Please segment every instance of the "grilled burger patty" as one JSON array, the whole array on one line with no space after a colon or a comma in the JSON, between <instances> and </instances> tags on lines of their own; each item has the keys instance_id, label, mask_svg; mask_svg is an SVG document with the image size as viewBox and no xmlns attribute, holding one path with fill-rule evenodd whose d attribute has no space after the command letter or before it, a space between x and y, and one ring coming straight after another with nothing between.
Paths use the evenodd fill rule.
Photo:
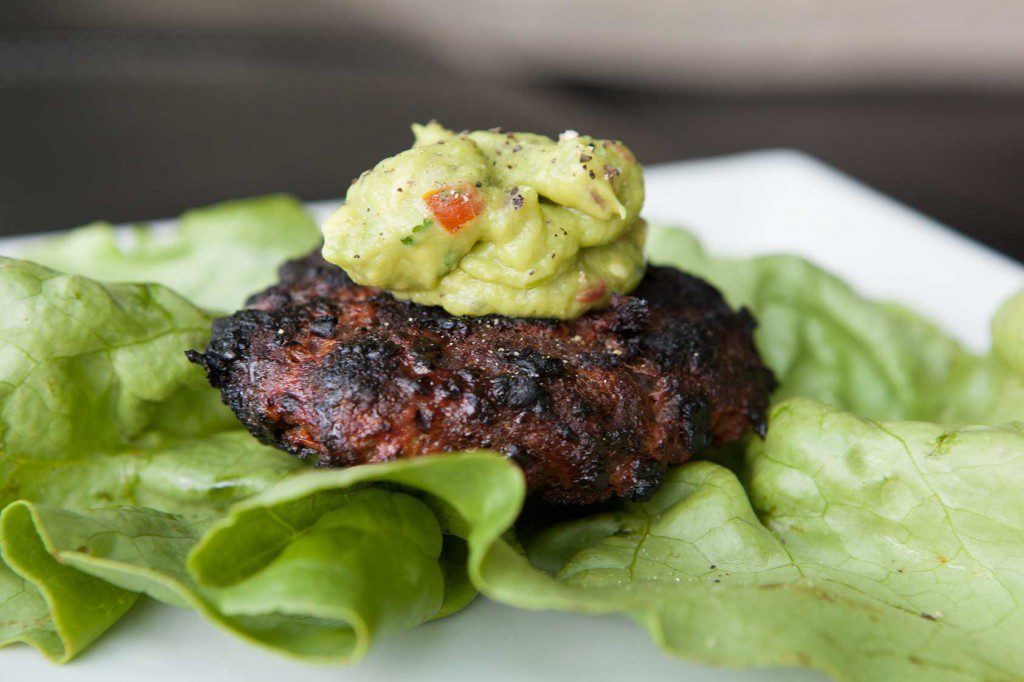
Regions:
<instances>
[{"instance_id":1,"label":"grilled burger patty","mask_svg":"<svg viewBox=\"0 0 1024 682\"><path fill-rule=\"evenodd\" d=\"M524 470L530 493L552 503L589 504L617 496L643 500L656 490L667 467L684 461L708 447L735 441L751 429L763 435L768 397L776 382L759 358L751 339L755 322L746 310L732 311L712 285L674 269L652 266L633 295L613 296L608 307L569 321L501 317L456 317L441 309L399 301L386 291L354 284L343 271L314 253L283 265L278 284L250 298L245 309L215 321L206 352L188 351L189 359L205 368L210 383L221 391L223 399L254 436L326 468L385 461L437 452L484 448L503 452Z\"/></svg>"}]
</instances>

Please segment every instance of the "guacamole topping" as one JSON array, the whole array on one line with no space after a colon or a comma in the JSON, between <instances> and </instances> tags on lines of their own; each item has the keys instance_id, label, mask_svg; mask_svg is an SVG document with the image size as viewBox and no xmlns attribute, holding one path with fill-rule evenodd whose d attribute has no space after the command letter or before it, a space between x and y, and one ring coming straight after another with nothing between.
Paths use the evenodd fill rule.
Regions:
<instances>
[{"instance_id":1,"label":"guacamole topping","mask_svg":"<svg viewBox=\"0 0 1024 682\"><path fill-rule=\"evenodd\" d=\"M383 161L352 183L343 206L323 224L325 259L342 267L356 283L388 289L399 298L442 307L452 314L571 318L606 304L611 294L631 291L643 276L645 224L639 217L644 198L642 169L629 149L620 142L590 138L568 131L555 140L538 134L485 131L454 133L436 123L412 126L416 139L414 147Z\"/></svg>"}]
</instances>

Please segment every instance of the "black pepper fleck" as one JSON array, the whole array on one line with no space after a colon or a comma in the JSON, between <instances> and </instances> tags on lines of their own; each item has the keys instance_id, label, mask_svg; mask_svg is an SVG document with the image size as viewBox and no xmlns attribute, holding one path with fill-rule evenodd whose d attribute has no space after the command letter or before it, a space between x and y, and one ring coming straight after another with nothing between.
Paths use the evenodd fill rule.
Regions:
<instances>
[{"instance_id":1,"label":"black pepper fleck","mask_svg":"<svg viewBox=\"0 0 1024 682\"><path fill-rule=\"evenodd\" d=\"M510 191L512 205L514 210L518 210L517 211L523 207L525 200L518 187L513 187Z\"/></svg>"}]
</instances>

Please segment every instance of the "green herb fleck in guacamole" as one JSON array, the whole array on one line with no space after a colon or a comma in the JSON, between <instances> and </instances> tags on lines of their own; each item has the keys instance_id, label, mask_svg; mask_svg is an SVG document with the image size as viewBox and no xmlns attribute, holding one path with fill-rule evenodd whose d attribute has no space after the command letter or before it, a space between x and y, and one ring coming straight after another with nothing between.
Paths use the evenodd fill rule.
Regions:
<instances>
[{"instance_id":1,"label":"green herb fleck in guacamole","mask_svg":"<svg viewBox=\"0 0 1024 682\"><path fill-rule=\"evenodd\" d=\"M452 314L571 318L605 304L611 294L631 291L643 276L645 224L639 217L644 198L642 169L629 149L620 142L590 138L568 131L555 140L538 134L479 131L455 134L436 123L414 125L415 147L383 161L356 180L347 193L346 202L323 226L325 259L342 267L358 283L391 290L397 297L423 304L440 305Z\"/></svg>"}]
</instances>

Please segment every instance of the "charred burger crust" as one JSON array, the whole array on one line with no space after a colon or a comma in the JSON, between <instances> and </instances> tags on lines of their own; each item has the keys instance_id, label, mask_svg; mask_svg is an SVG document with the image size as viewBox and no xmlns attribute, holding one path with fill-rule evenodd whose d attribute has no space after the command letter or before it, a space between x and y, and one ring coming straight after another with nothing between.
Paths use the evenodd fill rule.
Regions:
<instances>
[{"instance_id":1,"label":"charred burger crust","mask_svg":"<svg viewBox=\"0 0 1024 682\"><path fill-rule=\"evenodd\" d=\"M750 313L732 311L711 285L670 268L652 267L633 296L613 296L608 307L569 321L499 317L454 317L440 308L403 303L384 291L354 284L341 270L313 254L282 266L280 282L250 299L247 308L214 322L211 340L205 353L189 351L189 359L203 366L211 383L249 431L264 441L325 466L341 466L409 457L434 452L487 447L504 453L524 470L531 493L553 503L589 504L614 495L643 500L656 490L668 465L680 463L711 445L733 441L752 429L763 432L767 400L775 382L754 351Z\"/></svg>"}]
</instances>

